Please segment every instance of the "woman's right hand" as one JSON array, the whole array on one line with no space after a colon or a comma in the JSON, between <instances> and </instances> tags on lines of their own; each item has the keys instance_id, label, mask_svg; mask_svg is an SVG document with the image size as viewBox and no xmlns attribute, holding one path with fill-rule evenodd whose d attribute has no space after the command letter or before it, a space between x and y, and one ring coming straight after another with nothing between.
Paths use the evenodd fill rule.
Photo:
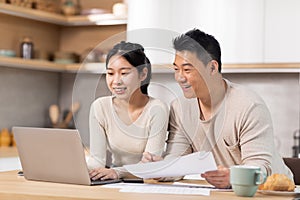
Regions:
<instances>
[{"instance_id":1,"label":"woman's right hand","mask_svg":"<svg viewBox=\"0 0 300 200\"><path fill-rule=\"evenodd\" d=\"M141 160L142 163L153 162L160 161L164 159L160 156L155 155L148 152L144 152L143 155L142 159Z\"/></svg>"},{"instance_id":2,"label":"woman's right hand","mask_svg":"<svg viewBox=\"0 0 300 200\"><path fill-rule=\"evenodd\" d=\"M98 180L98 179L102 180L113 179L117 179L119 178L118 175L114 169L102 168L97 168L90 170L89 173L91 179L94 180Z\"/></svg>"}]
</instances>

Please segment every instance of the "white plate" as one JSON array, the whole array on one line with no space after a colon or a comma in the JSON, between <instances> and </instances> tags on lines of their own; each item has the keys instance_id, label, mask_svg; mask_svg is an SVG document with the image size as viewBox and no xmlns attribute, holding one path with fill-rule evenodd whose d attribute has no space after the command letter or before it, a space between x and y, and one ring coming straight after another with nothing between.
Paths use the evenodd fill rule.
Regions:
<instances>
[{"instance_id":1,"label":"white plate","mask_svg":"<svg viewBox=\"0 0 300 200\"><path fill-rule=\"evenodd\" d=\"M300 187L296 187L298 188L295 188L294 192L283 191L279 191L263 190L258 190L258 192L263 194L270 195L274 195L287 196L291 196L300 195Z\"/></svg>"}]
</instances>

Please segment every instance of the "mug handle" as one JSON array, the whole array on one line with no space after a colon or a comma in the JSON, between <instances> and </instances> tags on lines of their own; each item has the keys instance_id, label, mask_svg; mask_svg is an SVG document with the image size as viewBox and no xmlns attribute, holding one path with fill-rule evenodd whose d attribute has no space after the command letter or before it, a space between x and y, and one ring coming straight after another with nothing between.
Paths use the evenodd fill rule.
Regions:
<instances>
[{"instance_id":1,"label":"mug handle","mask_svg":"<svg viewBox=\"0 0 300 200\"><path fill-rule=\"evenodd\" d=\"M263 184L265 182L266 178L265 174L261 171L256 171L255 173L256 177L256 181L255 184L258 185Z\"/></svg>"}]
</instances>

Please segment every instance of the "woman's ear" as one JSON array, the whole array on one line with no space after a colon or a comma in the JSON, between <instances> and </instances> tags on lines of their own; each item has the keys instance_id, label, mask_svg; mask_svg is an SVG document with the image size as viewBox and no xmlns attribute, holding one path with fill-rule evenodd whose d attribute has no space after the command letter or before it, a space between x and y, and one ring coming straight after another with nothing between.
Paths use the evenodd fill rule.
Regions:
<instances>
[{"instance_id":1,"label":"woman's ear","mask_svg":"<svg viewBox=\"0 0 300 200\"><path fill-rule=\"evenodd\" d=\"M143 81L147 78L148 70L145 66L140 74L140 78L142 82Z\"/></svg>"}]
</instances>

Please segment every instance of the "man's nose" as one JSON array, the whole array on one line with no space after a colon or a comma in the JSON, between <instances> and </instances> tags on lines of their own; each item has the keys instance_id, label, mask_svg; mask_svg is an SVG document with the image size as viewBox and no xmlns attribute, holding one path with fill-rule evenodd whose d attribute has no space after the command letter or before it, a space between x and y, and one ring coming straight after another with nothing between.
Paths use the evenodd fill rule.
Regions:
<instances>
[{"instance_id":1,"label":"man's nose","mask_svg":"<svg viewBox=\"0 0 300 200\"><path fill-rule=\"evenodd\" d=\"M182 71L178 71L180 72L177 72L176 76L176 80L179 82L185 82L186 80L184 73Z\"/></svg>"}]
</instances>

